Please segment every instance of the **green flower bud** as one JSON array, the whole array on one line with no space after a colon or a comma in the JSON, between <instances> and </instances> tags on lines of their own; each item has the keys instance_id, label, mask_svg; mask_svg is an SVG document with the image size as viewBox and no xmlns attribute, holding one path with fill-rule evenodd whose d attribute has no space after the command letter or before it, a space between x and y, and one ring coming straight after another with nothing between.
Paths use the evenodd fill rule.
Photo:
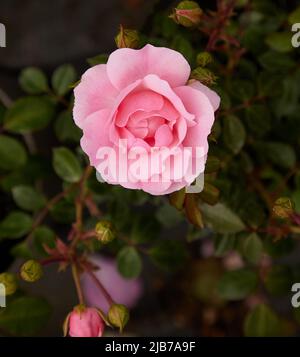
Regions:
<instances>
[{"instance_id":1,"label":"green flower bud","mask_svg":"<svg viewBox=\"0 0 300 357\"><path fill-rule=\"evenodd\" d=\"M136 30L128 29L124 29L123 26L120 26L120 30L118 34L115 38L115 41L118 48L137 48L139 45L139 35L137 31Z\"/></svg>"},{"instance_id":2,"label":"green flower bud","mask_svg":"<svg viewBox=\"0 0 300 357\"><path fill-rule=\"evenodd\" d=\"M285 219L290 217L294 212L294 205L292 201L288 198L286 197L282 197L278 199L277 199L273 207L273 211L274 215L280 218Z\"/></svg>"},{"instance_id":3,"label":"green flower bud","mask_svg":"<svg viewBox=\"0 0 300 357\"><path fill-rule=\"evenodd\" d=\"M210 85L215 84L215 82L217 78L214 74L214 73L209 70L205 68L199 67L196 68L196 69L192 71L191 75L191 79L194 79L199 81L205 85Z\"/></svg>"},{"instance_id":4,"label":"green flower bud","mask_svg":"<svg viewBox=\"0 0 300 357\"><path fill-rule=\"evenodd\" d=\"M122 332L129 319L129 312L126 306L119 304L112 304L109 310L107 315L109 323L115 327L119 328L121 332Z\"/></svg>"},{"instance_id":5,"label":"green flower bud","mask_svg":"<svg viewBox=\"0 0 300 357\"><path fill-rule=\"evenodd\" d=\"M213 58L211 54L207 52L202 52L197 55L197 64L202 67L204 67L211 63L213 60Z\"/></svg>"},{"instance_id":6,"label":"green flower bud","mask_svg":"<svg viewBox=\"0 0 300 357\"><path fill-rule=\"evenodd\" d=\"M192 1L183 1L179 3L179 5L174 10L174 12L170 17L177 23L182 25L186 27L191 27L199 25L203 11L202 10L196 2Z\"/></svg>"},{"instance_id":7,"label":"green flower bud","mask_svg":"<svg viewBox=\"0 0 300 357\"><path fill-rule=\"evenodd\" d=\"M40 263L34 260L29 260L23 264L21 268L20 273L22 279L28 282L34 282L38 280L42 277L43 273L42 267Z\"/></svg>"},{"instance_id":8,"label":"green flower bud","mask_svg":"<svg viewBox=\"0 0 300 357\"><path fill-rule=\"evenodd\" d=\"M98 223L97 224L95 228L96 234L97 239L103 243L104 244L106 244L112 241L115 237L115 230L112 223L109 221L102 221Z\"/></svg>"},{"instance_id":9,"label":"green flower bud","mask_svg":"<svg viewBox=\"0 0 300 357\"><path fill-rule=\"evenodd\" d=\"M5 293L7 295L5 296L14 294L17 289L17 279L15 275L16 274L4 272L6 273L4 273L0 274L0 284L3 284L5 288Z\"/></svg>"}]
</instances>

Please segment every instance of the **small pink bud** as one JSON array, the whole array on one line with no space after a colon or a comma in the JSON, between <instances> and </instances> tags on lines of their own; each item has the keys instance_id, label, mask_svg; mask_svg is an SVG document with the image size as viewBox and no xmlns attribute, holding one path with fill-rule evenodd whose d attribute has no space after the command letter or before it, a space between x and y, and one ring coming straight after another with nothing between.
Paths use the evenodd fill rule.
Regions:
<instances>
[{"instance_id":1,"label":"small pink bud","mask_svg":"<svg viewBox=\"0 0 300 357\"><path fill-rule=\"evenodd\" d=\"M73 310L68 316L66 322L66 329L71 337L101 337L103 334L105 328L105 324L98 311L96 308L87 308L82 305L77 305Z\"/></svg>"},{"instance_id":2,"label":"small pink bud","mask_svg":"<svg viewBox=\"0 0 300 357\"><path fill-rule=\"evenodd\" d=\"M200 24L201 18L203 12L202 10L196 2L192 1L183 1L179 3L179 5L174 9L174 13L170 17L173 18L175 22L182 25L186 27L191 27L196 26Z\"/></svg>"}]
</instances>

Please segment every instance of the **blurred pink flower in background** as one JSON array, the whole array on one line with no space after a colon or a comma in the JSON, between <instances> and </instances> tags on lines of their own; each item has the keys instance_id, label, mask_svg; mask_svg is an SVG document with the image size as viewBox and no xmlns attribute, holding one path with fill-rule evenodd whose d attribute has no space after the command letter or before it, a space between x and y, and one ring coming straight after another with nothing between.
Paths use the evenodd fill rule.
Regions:
<instances>
[{"instance_id":1,"label":"blurred pink flower in background","mask_svg":"<svg viewBox=\"0 0 300 357\"><path fill-rule=\"evenodd\" d=\"M100 268L95 274L105 288L109 293L114 301L119 304L122 304L129 308L133 308L137 303L143 292L142 279L131 279L129 280L122 277L118 271L116 264L114 260L100 255L95 255L89 259L89 260ZM109 308L109 304L99 289L87 273L82 275L82 285L86 302L88 305L96 307L107 313Z\"/></svg>"}]
</instances>

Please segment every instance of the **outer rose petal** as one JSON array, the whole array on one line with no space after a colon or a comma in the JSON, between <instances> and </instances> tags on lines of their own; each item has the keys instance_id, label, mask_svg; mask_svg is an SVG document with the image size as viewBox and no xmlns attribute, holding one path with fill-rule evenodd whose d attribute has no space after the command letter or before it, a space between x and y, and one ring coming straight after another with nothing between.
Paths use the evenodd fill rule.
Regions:
<instances>
[{"instance_id":1,"label":"outer rose petal","mask_svg":"<svg viewBox=\"0 0 300 357\"><path fill-rule=\"evenodd\" d=\"M119 92L111 83L107 75L106 65L97 65L87 70L82 77L80 82L74 90L75 99L73 113L75 123L81 128L83 127L83 123L87 116L101 109L112 107L113 103Z\"/></svg>"},{"instance_id":2,"label":"outer rose petal","mask_svg":"<svg viewBox=\"0 0 300 357\"><path fill-rule=\"evenodd\" d=\"M110 80L117 89L121 90L136 80L141 79L150 74L155 74L169 83L171 87L175 87L183 85L187 82L190 74L190 66L183 56L179 52L163 47L155 47L149 44L139 50L124 48L114 51L109 57L107 64L107 73Z\"/></svg>"},{"instance_id":3,"label":"outer rose petal","mask_svg":"<svg viewBox=\"0 0 300 357\"><path fill-rule=\"evenodd\" d=\"M181 99L185 106L188 111L193 113L196 115L196 119L197 125L194 126L188 129L187 134L182 144L187 147L203 147L205 155L208 150L208 146L207 137L209 134L215 118L213 108L207 96L198 90L187 86L182 86L184 87L179 87L174 90Z\"/></svg>"},{"instance_id":4,"label":"outer rose petal","mask_svg":"<svg viewBox=\"0 0 300 357\"><path fill-rule=\"evenodd\" d=\"M99 148L105 146L111 146L111 143L108 137L108 132L111 122L109 119L110 109L104 109L93 113L87 117L84 123L83 130L83 135L81 139L81 146L83 150L88 156L90 160L91 165L96 165L97 161L96 154Z\"/></svg>"},{"instance_id":5,"label":"outer rose petal","mask_svg":"<svg viewBox=\"0 0 300 357\"><path fill-rule=\"evenodd\" d=\"M213 107L214 111L216 111L219 107L220 103L220 99L219 95L208 87L204 85L198 81L195 81L190 84L189 85L189 86L198 90L207 96L207 97L210 101Z\"/></svg>"}]
</instances>

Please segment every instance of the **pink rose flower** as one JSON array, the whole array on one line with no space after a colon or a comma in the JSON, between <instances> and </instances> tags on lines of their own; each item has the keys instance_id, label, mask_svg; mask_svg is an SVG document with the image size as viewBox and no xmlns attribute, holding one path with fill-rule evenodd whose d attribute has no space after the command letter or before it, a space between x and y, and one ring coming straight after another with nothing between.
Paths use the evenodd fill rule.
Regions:
<instances>
[{"instance_id":1,"label":"pink rose flower","mask_svg":"<svg viewBox=\"0 0 300 357\"><path fill-rule=\"evenodd\" d=\"M125 305L129 309L133 308L137 303L143 292L143 285L141 279L126 279L122 277L118 271L115 260L102 256L96 256L96 255L89 259L94 265L99 266L100 270L94 271L97 277L116 303ZM97 307L107 314L110 306L101 292L87 273L82 274L81 282L85 299L88 305Z\"/></svg>"},{"instance_id":2,"label":"pink rose flower","mask_svg":"<svg viewBox=\"0 0 300 357\"><path fill-rule=\"evenodd\" d=\"M127 48L118 49L111 54L106 65L96 65L85 72L79 85L75 88L74 121L84 131L80 146L88 156L91 164L95 167L105 181L132 189L140 189L154 195L168 194L189 185L203 172L208 148L207 139L214 121L214 111L219 107L220 99L216 93L196 80L187 84L190 74L190 66L181 54L171 49L156 47L148 44L139 51Z\"/></svg>"},{"instance_id":3,"label":"pink rose flower","mask_svg":"<svg viewBox=\"0 0 300 357\"><path fill-rule=\"evenodd\" d=\"M72 337L100 337L103 335L105 324L98 312L95 308L87 308L81 306L75 307L73 311L69 314L68 318L69 330L69 335Z\"/></svg>"}]
</instances>

